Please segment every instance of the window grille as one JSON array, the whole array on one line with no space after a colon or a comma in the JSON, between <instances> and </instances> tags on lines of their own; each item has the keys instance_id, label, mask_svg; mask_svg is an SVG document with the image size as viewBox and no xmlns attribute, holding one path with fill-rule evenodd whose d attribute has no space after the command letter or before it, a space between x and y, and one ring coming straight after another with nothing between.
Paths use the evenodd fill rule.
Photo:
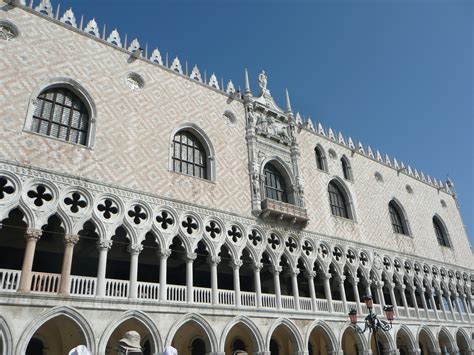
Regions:
<instances>
[{"instance_id":1,"label":"window grille","mask_svg":"<svg viewBox=\"0 0 474 355\"><path fill-rule=\"evenodd\" d=\"M450 246L447 238L447 234L445 229L441 222L437 217L433 217L433 224L435 232L439 245L443 246L448 247Z\"/></svg>"},{"instance_id":2,"label":"window grille","mask_svg":"<svg viewBox=\"0 0 474 355\"><path fill-rule=\"evenodd\" d=\"M393 229L396 233L404 234L406 235L408 234L404 223L402 218L402 214L399 207L392 200L389 204L389 209L390 217Z\"/></svg>"},{"instance_id":3,"label":"window grille","mask_svg":"<svg viewBox=\"0 0 474 355\"><path fill-rule=\"evenodd\" d=\"M345 218L349 218L349 216L346 199L345 194L341 190L334 182L330 182L328 186L329 198L330 202L331 212L333 215Z\"/></svg>"},{"instance_id":4,"label":"window grille","mask_svg":"<svg viewBox=\"0 0 474 355\"><path fill-rule=\"evenodd\" d=\"M267 198L287 203L288 201L286 187L284 179L280 172L271 164L267 164L264 169L265 181L265 193Z\"/></svg>"},{"instance_id":5,"label":"window grille","mask_svg":"<svg viewBox=\"0 0 474 355\"><path fill-rule=\"evenodd\" d=\"M32 131L44 135L49 136L77 144L86 145L89 126L89 114L85 105L79 97L70 90L63 88L52 88L41 93L38 97L38 101L33 116Z\"/></svg>"},{"instance_id":6,"label":"window grille","mask_svg":"<svg viewBox=\"0 0 474 355\"><path fill-rule=\"evenodd\" d=\"M207 179L207 161L206 152L200 141L190 131L183 130L175 134L173 141L173 171L174 171L201 178Z\"/></svg>"}]
</instances>

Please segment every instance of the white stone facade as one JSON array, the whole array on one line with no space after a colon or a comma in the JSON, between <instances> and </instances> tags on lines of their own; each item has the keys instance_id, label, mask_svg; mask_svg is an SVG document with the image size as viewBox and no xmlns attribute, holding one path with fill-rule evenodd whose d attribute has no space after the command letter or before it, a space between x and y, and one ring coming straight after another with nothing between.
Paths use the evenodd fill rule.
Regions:
<instances>
[{"instance_id":1,"label":"white stone facade","mask_svg":"<svg viewBox=\"0 0 474 355\"><path fill-rule=\"evenodd\" d=\"M395 305L395 322L389 333L378 333L383 354L472 354L474 334L473 292L474 258L456 202L452 183L442 183L342 136L293 114L288 93L285 110L274 103L264 72L259 77L260 92L253 96L246 73L243 93L236 92L232 81L225 87L213 73L209 78L195 66L189 74L187 64L165 58L156 50L141 49L138 40L129 41L116 30L101 31L94 19L87 23L68 10L61 14L46 1L0 3L0 140L0 223L0 328L0 354L24 354L33 338L44 343L43 354L61 354L82 342L96 354L112 354L119 335L135 328L147 342L145 354L160 354L167 345L174 345L182 353L198 354L196 339L202 339L206 353L231 354L241 339L248 354L369 354L377 348L367 333L358 336L349 323L347 313L353 307L360 314L368 312L361 300L364 293L376 298L374 310L380 315L385 304ZM40 93L55 86L73 90L87 106L90 120L86 144L75 144L32 132L33 117ZM205 150L206 178L198 178L173 171L173 139L179 131L190 131L199 136ZM287 186L288 203L279 203L265 196L265 165L272 162L280 169ZM327 186L334 181L347 197L348 219L332 215ZM393 200L401 207L406 233L394 233L387 204ZM439 246L433 226L433 216L441 220L449 247ZM317 145L324 153L324 169L318 169L315 152ZM344 179L340 158L345 157L350 167L349 177ZM85 231L88 223L94 227L88 235ZM97 250L82 247L97 244ZM52 264L42 269L49 257ZM60 235L61 244L51 238Z\"/></svg>"}]
</instances>

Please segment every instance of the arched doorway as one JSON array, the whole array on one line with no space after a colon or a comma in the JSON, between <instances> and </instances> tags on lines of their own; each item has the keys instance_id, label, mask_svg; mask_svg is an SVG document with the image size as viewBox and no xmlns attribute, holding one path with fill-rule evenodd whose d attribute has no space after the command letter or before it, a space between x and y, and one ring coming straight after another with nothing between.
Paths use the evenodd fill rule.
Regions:
<instances>
[{"instance_id":1,"label":"arched doorway","mask_svg":"<svg viewBox=\"0 0 474 355\"><path fill-rule=\"evenodd\" d=\"M309 355L327 355L336 351L336 344L333 344L332 340L330 335L328 334L329 330L320 325L316 325L311 332L308 341L308 347Z\"/></svg>"},{"instance_id":2,"label":"arched doorway","mask_svg":"<svg viewBox=\"0 0 474 355\"><path fill-rule=\"evenodd\" d=\"M425 327L420 330L418 337L418 344L420 349L421 355L426 355L430 354L436 350L437 346L435 342L434 337L430 330Z\"/></svg>"},{"instance_id":3,"label":"arched doorway","mask_svg":"<svg viewBox=\"0 0 474 355\"><path fill-rule=\"evenodd\" d=\"M452 339L450 335L446 329L442 328L439 333L438 339L439 343L439 347L441 351L441 354L445 355L454 354L455 352L454 345Z\"/></svg>"},{"instance_id":4,"label":"arched doorway","mask_svg":"<svg viewBox=\"0 0 474 355\"><path fill-rule=\"evenodd\" d=\"M364 353L364 348L363 339L361 335L356 333L352 327L347 327L344 332L342 338L341 343L341 347L343 351L344 355L358 355Z\"/></svg>"},{"instance_id":5,"label":"arched doorway","mask_svg":"<svg viewBox=\"0 0 474 355\"><path fill-rule=\"evenodd\" d=\"M264 350L259 348L259 341L256 339L260 339L261 344L261 337L256 326L251 327L242 321L239 321L231 327L225 336L224 349L226 355L232 355L235 351L240 350L248 353L248 355L251 355Z\"/></svg>"},{"instance_id":6,"label":"arched doorway","mask_svg":"<svg viewBox=\"0 0 474 355\"><path fill-rule=\"evenodd\" d=\"M64 315L59 315L48 320L37 329L29 341L27 347L25 354L28 355L41 355L46 354L45 350L47 350L47 354L68 354L70 350L79 345L87 345L86 339L81 329L75 321Z\"/></svg>"},{"instance_id":7,"label":"arched doorway","mask_svg":"<svg viewBox=\"0 0 474 355\"><path fill-rule=\"evenodd\" d=\"M379 330L375 333L370 334L370 345L372 352L373 355L382 355L388 353L392 350L391 345L390 338L391 340L389 333L384 331Z\"/></svg>"},{"instance_id":8,"label":"arched doorway","mask_svg":"<svg viewBox=\"0 0 474 355\"><path fill-rule=\"evenodd\" d=\"M113 331L108 339L105 351L105 355L116 355L119 341L123 336L126 332L132 331L136 331L140 336L143 355L151 355L158 351L154 347L153 335L149 328L143 322L136 318L130 318L121 322Z\"/></svg>"},{"instance_id":9,"label":"arched doorway","mask_svg":"<svg viewBox=\"0 0 474 355\"><path fill-rule=\"evenodd\" d=\"M295 354L300 351L304 351L300 347L301 342L298 341L299 333L295 326L289 321L284 320L272 331L270 339L267 338L267 346L271 353L271 355L291 355Z\"/></svg>"},{"instance_id":10,"label":"arched doorway","mask_svg":"<svg viewBox=\"0 0 474 355\"><path fill-rule=\"evenodd\" d=\"M416 350L410 332L409 334L409 330L402 327L398 331L396 337L396 347L399 351L400 355L407 355L411 354Z\"/></svg>"},{"instance_id":11,"label":"arched doorway","mask_svg":"<svg viewBox=\"0 0 474 355\"><path fill-rule=\"evenodd\" d=\"M456 343L459 350L460 355L468 355L472 354L473 350L469 342L469 336L461 329L459 329L456 334Z\"/></svg>"},{"instance_id":12,"label":"arched doorway","mask_svg":"<svg viewBox=\"0 0 474 355\"><path fill-rule=\"evenodd\" d=\"M171 345L176 348L179 354L203 355L215 351L212 347L211 342L202 325L194 320L189 320L181 325L175 333L171 342Z\"/></svg>"}]
</instances>

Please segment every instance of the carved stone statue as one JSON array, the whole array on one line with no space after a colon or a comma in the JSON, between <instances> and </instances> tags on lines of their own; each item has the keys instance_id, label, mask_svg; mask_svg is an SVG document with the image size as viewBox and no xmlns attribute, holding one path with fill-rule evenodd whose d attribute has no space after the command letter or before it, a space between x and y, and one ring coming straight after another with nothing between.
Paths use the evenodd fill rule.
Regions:
<instances>
[{"instance_id":1,"label":"carved stone statue","mask_svg":"<svg viewBox=\"0 0 474 355\"><path fill-rule=\"evenodd\" d=\"M267 89L267 77L264 70L263 69L259 75L258 79L259 83L259 86L262 92L265 92Z\"/></svg>"}]
</instances>

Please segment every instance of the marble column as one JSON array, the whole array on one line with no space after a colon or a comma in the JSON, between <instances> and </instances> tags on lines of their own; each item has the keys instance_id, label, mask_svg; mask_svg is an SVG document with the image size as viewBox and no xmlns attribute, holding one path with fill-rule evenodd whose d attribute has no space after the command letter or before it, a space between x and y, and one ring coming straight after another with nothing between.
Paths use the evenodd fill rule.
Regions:
<instances>
[{"instance_id":1,"label":"marble column","mask_svg":"<svg viewBox=\"0 0 474 355\"><path fill-rule=\"evenodd\" d=\"M333 313L334 312L332 300L332 296L330 286L330 280L332 276L331 273L324 273L323 276L324 280L324 284L325 294L328 304L328 309L330 313Z\"/></svg>"},{"instance_id":2,"label":"marble column","mask_svg":"<svg viewBox=\"0 0 474 355\"><path fill-rule=\"evenodd\" d=\"M358 314L362 314L362 308L360 300L360 296L358 288L359 278L355 277L353 277L351 281L352 281L353 290L356 301L357 312Z\"/></svg>"},{"instance_id":3,"label":"marble column","mask_svg":"<svg viewBox=\"0 0 474 355\"><path fill-rule=\"evenodd\" d=\"M277 309L281 309L282 308L281 295L280 278L279 276L282 270L282 267L278 265L279 266L273 266L272 269L273 274L274 278L274 282L276 301Z\"/></svg>"},{"instance_id":4,"label":"marble column","mask_svg":"<svg viewBox=\"0 0 474 355\"><path fill-rule=\"evenodd\" d=\"M406 287L406 285L400 285L401 290L402 302L406 312L406 317L409 318L410 318L410 315L407 302L405 291Z\"/></svg>"},{"instance_id":5,"label":"marble column","mask_svg":"<svg viewBox=\"0 0 474 355\"><path fill-rule=\"evenodd\" d=\"M378 302L381 306L382 310L385 305L385 301L383 291L384 282L382 281L377 281L375 282L377 291L377 295L379 299L379 302Z\"/></svg>"},{"instance_id":6,"label":"marble column","mask_svg":"<svg viewBox=\"0 0 474 355\"><path fill-rule=\"evenodd\" d=\"M80 238L78 235L74 235L66 234L64 238L64 245L65 243L64 251L62 267L59 289L58 294L69 294L70 290L71 276L71 270L73 254L74 246L76 245Z\"/></svg>"},{"instance_id":7,"label":"marble column","mask_svg":"<svg viewBox=\"0 0 474 355\"><path fill-rule=\"evenodd\" d=\"M313 312L317 311L317 305L315 289L314 282L314 277L316 276L316 272L312 270L311 271L307 271L306 275L308 280L309 290L310 295L311 299L312 307Z\"/></svg>"},{"instance_id":8,"label":"marble column","mask_svg":"<svg viewBox=\"0 0 474 355\"><path fill-rule=\"evenodd\" d=\"M128 250L130 253L130 263L129 286L129 299L136 299L138 296L138 283L137 279L138 275L138 268L139 254L143 249L143 245L139 244L131 244L128 246Z\"/></svg>"},{"instance_id":9,"label":"marble column","mask_svg":"<svg viewBox=\"0 0 474 355\"><path fill-rule=\"evenodd\" d=\"M188 253L186 256L186 299L187 303L193 303L194 301L194 297L193 278L193 263L197 256L197 254L195 253Z\"/></svg>"},{"instance_id":10,"label":"marble column","mask_svg":"<svg viewBox=\"0 0 474 355\"><path fill-rule=\"evenodd\" d=\"M340 275L338 280L339 284L340 291L343 308L345 313L349 312L348 311L346 295L344 286L344 282L346 277L344 275Z\"/></svg>"},{"instance_id":11,"label":"marble column","mask_svg":"<svg viewBox=\"0 0 474 355\"><path fill-rule=\"evenodd\" d=\"M421 295L422 305L425 312L425 318L428 319L428 309L426 299L426 289L423 287L421 287Z\"/></svg>"},{"instance_id":12,"label":"marble column","mask_svg":"<svg viewBox=\"0 0 474 355\"><path fill-rule=\"evenodd\" d=\"M257 262L254 265L254 278L255 286L256 300L256 304L257 308L261 308L262 306L262 298L261 285L260 272L263 267L263 263Z\"/></svg>"},{"instance_id":13,"label":"marble column","mask_svg":"<svg viewBox=\"0 0 474 355\"><path fill-rule=\"evenodd\" d=\"M453 293L451 291L447 291L448 306L450 311L452 315L453 320L456 320L454 310L452 303L452 301L451 297Z\"/></svg>"},{"instance_id":14,"label":"marble column","mask_svg":"<svg viewBox=\"0 0 474 355\"><path fill-rule=\"evenodd\" d=\"M432 306L432 308L434 312L436 320L439 320L439 315L436 304L434 296L435 291L434 289L430 289L429 296L430 294L430 299Z\"/></svg>"},{"instance_id":15,"label":"marble column","mask_svg":"<svg viewBox=\"0 0 474 355\"><path fill-rule=\"evenodd\" d=\"M159 250L160 262L160 273L159 277L160 291L160 301L162 302L166 302L167 300L167 261L170 256L171 256L172 252L172 250L168 249L161 249Z\"/></svg>"},{"instance_id":16,"label":"marble column","mask_svg":"<svg viewBox=\"0 0 474 355\"><path fill-rule=\"evenodd\" d=\"M297 278L298 273L299 275L300 270L297 268L293 268L291 271L292 282L293 296L294 298L295 310L300 310L299 296L299 292Z\"/></svg>"},{"instance_id":17,"label":"marble column","mask_svg":"<svg viewBox=\"0 0 474 355\"><path fill-rule=\"evenodd\" d=\"M96 297L104 297L106 294L106 276L107 258L108 252L111 248L113 244L112 240L102 239L97 242L97 246L99 250L99 258L98 265L97 278Z\"/></svg>"},{"instance_id":18,"label":"marble column","mask_svg":"<svg viewBox=\"0 0 474 355\"><path fill-rule=\"evenodd\" d=\"M467 317L469 321L470 323L471 321L470 311L466 300L467 299L467 295L461 295L463 304Z\"/></svg>"},{"instance_id":19,"label":"marble column","mask_svg":"<svg viewBox=\"0 0 474 355\"><path fill-rule=\"evenodd\" d=\"M19 283L18 292L30 292L31 287L32 273L32 269L37 241L41 238L42 230L27 229L24 236L26 240L26 245L24 254L21 274Z\"/></svg>"},{"instance_id":20,"label":"marble column","mask_svg":"<svg viewBox=\"0 0 474 355\"><path fill-rule=\"evenodd\" d=\"M444 303L444 301L441 289L436 289L437 294L440 304L441 309L445 320L447 320L447 315Z\"/></svg>"},{"instance_id":21,"label":"marble column","mask_svg":"<svg viewBox=\"0 0 474 355\"><path fill-rule=\"evenodd\" d=\"M411 299L412 297L412 302L414 306L415 310L416 318L420 318L419 310L416 298L416 292L415 294L416 288L416 286L415 285L411 285L410 289Z\"/></svg>"},{"instance_id":22,"label":"marble column","mask_svg":"<svg viewBox=\"0 0 474 355\"><path fill-rule=\"evenodd\" d=\"M395 316L398 317L399 315L398 311L398 307L394 291L395 284L390 282L389 281L388 285L390 296L391 301L393 308Z\"/></svg>"},{"instance_id":23,"label":"marble column","mask_svg":"<svg viewBox=\"0 0 474 355\"><path fill-rule=\"evenodd\" d=\"M240 268L243 264L242 260L232 260L230 263L231 268L232 266L233 272L234 289L235 295L235 306L240 308L241 304L241 299L240 280L240 276L239 272Z\"/></svg>"},{"instance_id":24,"label":"marble column","mask_svg":"<svg viewBox=\"0 0 474 355\"><path fill-rule=\"evenodd\" d=\"M211 302L214 306L215 305L219 303L218 294L218 272L217 268L219 263L220 263L221 259L218 255L214 257L209 257L208 262L209 260L211 272Z\"/></svg>"}]
</instances>

